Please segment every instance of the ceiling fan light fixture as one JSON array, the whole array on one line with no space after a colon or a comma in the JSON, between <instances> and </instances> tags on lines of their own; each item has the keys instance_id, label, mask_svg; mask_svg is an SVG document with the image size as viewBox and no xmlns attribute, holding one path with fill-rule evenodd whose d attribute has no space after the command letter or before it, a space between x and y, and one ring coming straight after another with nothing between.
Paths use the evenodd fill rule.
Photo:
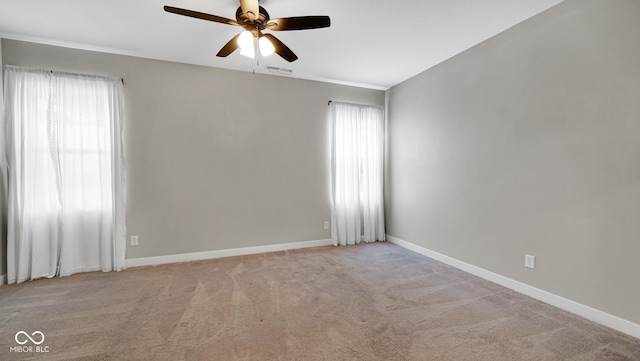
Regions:
<instances>
[{"instance_id":1,"label":"ceiling fan light fixture","mask_svg":"<svg viewBox=\"0 0 640 361\"><path fill-rule=\"evenodd\" d=\"M253 35L251 31L245 30L240 35L237 40L237 42L238 46L242 48L253 47Z\"/></svg>"},{"instance_id":2,"label":"ceiling fan light fixture","mask_svg":"<svg viewBox=\"0 0 640 361\"><path fill-rule=\"evenodd\" d=\"M241 47L240 50L240 54L249 58L255 58L255 51L253 47Z\"/></svg>"},{"instance_id":3,"label":"ceiling fan light fixture","mask_svg":"<svg viewBox=\"0 0 640 361\"><path fill-rule=\"evenodd\" d=\"M239 48L242 55L254 58L259 47L260 54L265 57L275 53L290 63L298 59L297 55L276 37L271 34L262 34L263 30L279 31L315 29L329 27L331 23L329 16L300 16L271 19L268 12L259 4L259 0L239 0L240 5L236 11L236 20L231 19L201 12L169 6L163 6L166 12L218 23L241 27L245 29L241 34L236 35L223 46L215 56L222 57L227 57Z\"/></svg>"},{"instance_id":4,"label":"ceiling fan light fixture","mask_svg":"<svg viewBox=\"0 0 640 361\"><path fill-rule=\"evenodd\" d=\"M259 47L261 55L266 57L274 53L275 52L275 48L269 39L263 36L259 38Z\"/></svg>"},{"instance_id":5,"label":"ceiling fan light fixture","mask_svg":"<svg viewBox=\"0 0 640 361\"><path fill-rule=\"evenodd\" d=\"M254 58L255 56L254 39L253 35L250 31L246 30L240 34L237 40L238 45L240 48L240 54L250 58Z\"/></svg>"}]
</instances>

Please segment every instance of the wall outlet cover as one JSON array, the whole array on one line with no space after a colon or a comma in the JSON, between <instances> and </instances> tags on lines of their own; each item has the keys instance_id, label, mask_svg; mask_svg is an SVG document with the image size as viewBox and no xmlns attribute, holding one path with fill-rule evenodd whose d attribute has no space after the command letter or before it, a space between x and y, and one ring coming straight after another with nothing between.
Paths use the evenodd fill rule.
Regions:
<instances>
[{"instance_id":1,"label":"wall outlet cover","mask_svg":"<svg viewBox=\"0 0 640 361\"><path fill-rule=\"evenodd\" d=\"M526 254L528 255L525 255L525 267L532 269L535 269L535 256Z\"/></svg>"}]
</instances>

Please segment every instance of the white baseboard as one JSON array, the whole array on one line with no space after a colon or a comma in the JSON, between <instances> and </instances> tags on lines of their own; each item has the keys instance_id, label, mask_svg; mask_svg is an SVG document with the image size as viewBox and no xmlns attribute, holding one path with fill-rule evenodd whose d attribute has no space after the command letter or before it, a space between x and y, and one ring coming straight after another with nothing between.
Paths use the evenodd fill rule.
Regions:
<instances>
[{"instance_id":1,"label":"white baseboard","mask_svg":"<svg viewBox=\"0 0 640 361\"><path fill-rule=\"evenodd\" d=\"M0 276L0 286L6 284L7 284L7 274L4 274Z\"/></svg>"},{"instance_id":2,"label":"white baseboard","mask_svg":"<svg viewBox=\"0 0 640 361\"><path fill-rule=\"evenodd\" d=\"M210 251L162 256L130 259L125 260L126 267L153 266L163 264L185 262L212 259L235 256L273 252L297 249L326 246L333 245L331 238L326 240L307 241L261 246Z\"/></svg>"},{"instance_id":3,"label":"white baseboard","mask_svg":"<svg viewBox=\"0 0 640 361\"><path fill-rule=\"evenodd\" d=\"M387 240L390 242L423 255L454 267L471 274L498 284L556 307L600 324L640 339L640 325L568 299L537 288L501 275L436 252L417 245L392 236L387 235Z\"/></svg>"}]
</instances>

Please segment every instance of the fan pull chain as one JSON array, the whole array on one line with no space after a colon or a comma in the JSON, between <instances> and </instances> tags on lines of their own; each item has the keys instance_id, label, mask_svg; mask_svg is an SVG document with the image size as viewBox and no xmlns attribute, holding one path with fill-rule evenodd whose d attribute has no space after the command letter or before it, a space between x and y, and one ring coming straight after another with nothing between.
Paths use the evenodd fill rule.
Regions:
<instances>
[{"instance_id":1,"label":"fan pull chain","mask_svg":"<svg viewBox=\"0 0 640 361\"><path fill-rule=\"evenodd\" d=\"M258 50L257 42L254 39L254 47L255 61L253 64L253 73L255 76L256 72L256 67L258 67L259 69L260 54Z\"/></svg>"}]
</instances>

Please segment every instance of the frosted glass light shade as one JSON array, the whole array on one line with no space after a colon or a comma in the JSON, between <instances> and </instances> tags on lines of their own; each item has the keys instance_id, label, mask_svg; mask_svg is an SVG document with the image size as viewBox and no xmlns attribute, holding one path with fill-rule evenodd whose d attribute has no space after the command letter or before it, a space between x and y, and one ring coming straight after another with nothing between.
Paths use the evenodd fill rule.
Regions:
<instances>
[{"instance_id":1,"label":"frosted glass light shade","mask_svg":"<svg viewBox=\"0 0 640 361\"><path fill-rule=\"evenodd\" d=\"M247 47L252 47L253 45L253 35L250 31L246 30L240 34L240 35L237 40L237 42L238 46L242 48Z\"/></svg>"},{"instance_id":2,"label":"frosted glass light shade","mask_svg":"<svg viewBox=\"0 0 640 361\"><path fill-rule=\"evenodd\" d=\"M259 46L261 55L264 56L268 56L274 53L275 49L270 40L263 36L264 37L260 37L259 42Z\"/></svg>"},{"instance_id":3,"label":"frosted glass light shade","mask_svg":"<svg viewBox=\"0 0 640 361\"><path fill-rule=\"evenodd\" d=\"M255 54L253 34L249 31L243 31L237 39L237 43L240 48L240 54L254 59Z\"/></svg>"},{"instance_id":4,"label":"frosted glass light shade","mask_svg":"<svg viewBox=\"0 0 640 361\"><path fill-rule=\"evenodd\" d=\"M248 47L241 47L240 50L240 54L247 57L252 58L256 57L255 56L255 51L252 45Z\"/></svg>"}]
</instances>

